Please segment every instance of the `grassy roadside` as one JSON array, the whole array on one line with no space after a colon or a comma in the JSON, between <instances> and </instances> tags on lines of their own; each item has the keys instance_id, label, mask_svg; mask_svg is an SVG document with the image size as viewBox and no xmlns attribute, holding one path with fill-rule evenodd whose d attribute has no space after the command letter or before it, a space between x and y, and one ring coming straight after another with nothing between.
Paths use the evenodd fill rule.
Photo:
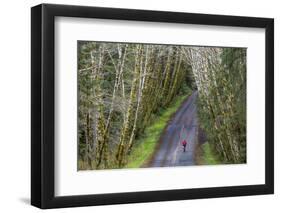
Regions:
<instances>
[{"instance_id":1,"label":"grassy roadside","mask_svg":"<svg viewBox=\"0 0 281 213\"><path fill-rule=\"evenodd\" d=\"M203 159L205 163L205 164L210 165L218 164L220 163L213 153L212 150L211 145L210 147L210 143L206 142L208 143L203 144L202 147L204 155Z\"/></svg>"},{"instance_id":2,"label":"grassy roadside","mask_svg":"<svg viewBox=\"0 0 281 213\"><path fill-rule=\"evenodd\" d=\"M221 163L214 154L210 145L211 144L207 142L203 144L200 147L199 156L200 154L199 158L200 158L198 163L201 165L212 165L221 164Z\"/></svg>"},{"instance_id":3,"label":"grassy roadside","mask_svg":"<svg viewBox=\"0 0 281 213\"><path fill-rule=\"evenodd\" d=\"M161 134L165 128L167 123L173 115L187 98L189 96L193 93L190 89L185 95L178 96L172 104L162 112L159 116L155 118L151 125L147 127L144 134L142 138L137 140L135 146L130 155L128 159L128 162L125 168L138 168L140 167L149 160L153 153L155 149L161 135Z\"/></svg>"}]
</instances>

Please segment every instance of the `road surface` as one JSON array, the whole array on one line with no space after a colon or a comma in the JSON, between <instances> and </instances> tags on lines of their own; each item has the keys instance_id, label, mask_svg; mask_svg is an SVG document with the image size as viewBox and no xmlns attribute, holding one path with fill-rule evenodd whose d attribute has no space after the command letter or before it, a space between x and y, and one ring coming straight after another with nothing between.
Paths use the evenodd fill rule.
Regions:
<instances>
[{"instance_id":1,"label":"road surface","mask_svg":"<svg viewBox=\"0 0 281 213\"><path fill-rule=\"evenodd\" d=\"M169 122L165 130L160 137L159 146L156 151L150 163L149 167L158 167L181 166L195 165L194 157L195 145L196 140L197 124L198 121L197 116L197 111L196 100L198 95L198 91L194 91L190 97L184 102ZM187 142L186 152L183 152L183 147L180 142L185 139Z\"/></svg>"}]
</instances>

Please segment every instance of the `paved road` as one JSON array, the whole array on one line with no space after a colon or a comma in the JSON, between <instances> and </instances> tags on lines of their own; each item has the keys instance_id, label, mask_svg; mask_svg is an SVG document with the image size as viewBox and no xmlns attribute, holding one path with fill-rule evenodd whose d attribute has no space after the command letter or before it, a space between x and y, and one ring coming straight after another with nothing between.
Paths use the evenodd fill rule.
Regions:
<instances>
[{"instance_id":1,"label":"paved road","mask_svg":"<svg viewBox=\"0 0 281 213\"><path fill-rule=\"evenodd\" d=\"M178 110L170 121L166 129L162 134L160 141L160 145L155 153L149 166L150 167L157 167L180 166L186 166L195 164L194 157L195 143L197 128L197 110L196 101L198 94L196 90L182 105ZM183 152L183 148L181 142L184 138L187 142L187 148L186 152Z\"/></svg>"}]
</instances>

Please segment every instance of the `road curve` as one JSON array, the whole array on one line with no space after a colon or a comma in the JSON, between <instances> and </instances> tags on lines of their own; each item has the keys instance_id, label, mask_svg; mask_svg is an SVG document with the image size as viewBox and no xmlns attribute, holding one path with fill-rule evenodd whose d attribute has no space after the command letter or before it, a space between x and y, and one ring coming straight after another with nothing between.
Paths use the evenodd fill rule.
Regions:
<instances>
[{"instance_id":1,"label":"road curve","mask_svg":"<svg viewBox=\"0 0 281 213\"><path fill-rule=\"evenodd\" d=\"M160 167L183 166L195 165L194 157L195 145L196 140L197 124L198 121L197 116L197 108L196 103L198 92L194 91L190 97L184 102L167 125L165 129L160 138L159 146L154 154L150 163L149 167ZM186 152L183 152L183 148L180 142L185 139L187 141L187 145Z\"/></svg>"}]
</instances>

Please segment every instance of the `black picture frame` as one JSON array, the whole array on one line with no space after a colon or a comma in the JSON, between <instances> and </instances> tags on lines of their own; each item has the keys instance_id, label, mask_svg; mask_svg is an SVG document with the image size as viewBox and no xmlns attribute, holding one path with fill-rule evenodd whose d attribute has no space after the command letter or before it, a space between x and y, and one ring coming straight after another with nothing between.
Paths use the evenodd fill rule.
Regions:
<instances>
[{"instance_id":1,"label":"black picture frame","mask_svg":"<svg viewBox=\"0 0 281 213\"><path fill-rule=\"evenodd\" d=\"M262 18L231 16L186 13L155 11L123 9L119 9L96 7L56 5L51 4L42 4L31 8L31 125L31 204L37 207L45 209L50 208L71 207L97 205L131 203L175 200L205 198L215 198L220 197L270 194L274 193L274 20L269 18ZM265 184L259 185L231 186L207 188L152 191L121 193L65 196L56 197L54 194L55 184L54 158L55 128L55 108L54 61L55 57L54 50L54 21L57 16L70 17L94 18L154 22L191 24L261 28L265 29L266 35L265 62L266 108L265 149Z\"/></svg>"}]
</instances>

